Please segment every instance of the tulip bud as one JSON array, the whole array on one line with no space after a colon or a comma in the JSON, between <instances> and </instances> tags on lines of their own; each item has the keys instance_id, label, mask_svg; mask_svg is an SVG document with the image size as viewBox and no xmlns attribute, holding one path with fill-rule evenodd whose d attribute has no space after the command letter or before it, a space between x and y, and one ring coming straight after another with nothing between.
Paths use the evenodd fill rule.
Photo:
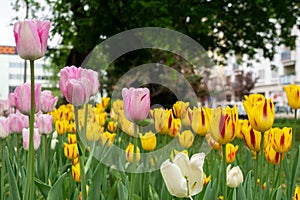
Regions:
<instances>
[{"instance_id":1,"label":"tulip bud","mask_svg":"<svg viewBox=\"0 0 300 200\"><path fill-rule=\"evenodd\" d=\"M47 42L50 26L50 20L42 21L36 19L32 19L34 20L26 20L22 22L18 22L14 24L14 34L16 45L17 51L20 57L27 60L35 60L41 58L45 53L47 49Z\"/></svg>"},{"instance_id":2,"label":"tulip bud","mask_svg":"<svg viewBox=\"0 0 300 200\"><path fill-rule=\"evenodd\" d=\"M64 155L69 159L73 159L77 157L78 155L78 150L77 143L72 144L64 143Z\"/></svg>"},{"instance_id":3,"label":"tulip bud","mask_svg":"<svg viewBox=\"0 0 300 200\"><path fill-rule=\"evenodd\" d=\"M287 86L284 86L284 88L288 101L288 105L293 109L299 109L300 107L300 86L299 86L295 84L291 84Z\"/></svg>"},{"instance_id":4,"label":"tulip bud","mask_svg":"<svg viewBox=\"0 0 300 200\"><path fill-rule=\"evenodd\" d=\"M51 139L50 148L53 150L55 150L56 144L59 142L58 139L51 138L53 139Z\"/></svg>"},{"instance_id":5,"label":"tulip bud","mask_svg":"<svg viewBox=\"0 0 300 200\"><path fill-rule=\"evenodd\" d=\"M108 131L113 133L117 131L118 123L113 121L109 121L107 125L107 129Z\"/></svg>"},{"instance_id":6,"label":"tulip bud","mask_svg":"<svg viewBox=\"0 0 300 200\"><path fill-rule=\"evenodd\" d=\"M26 128L24 128L22 132L23 140L23 146L25 150L28 150L29 148L29 144L30 130ZM37 150L39 148L41 140L41 136L40 136L38 128L34 128L33 134L34 150Z\"/></svg>"},{"instance_id":7,"label":"tulip bud","mask_svg":"<svg viewBox=\"0 0 300 200\"><path fill-rule=\"evenodd\" d=\"M243 181L243 175L239 167L240 166L238 166L231 168L231 164L230 163L227 167L227 171L226 175L227 179L227 186L233 188L235 188L239 186Z\"/></svg>"},{"instance_id":8,"label":"tulip bud","mask_svg":"<svg viewBox=\"0 0 300 200\"><path fill-rule=\"evenodd\" d=\"M178 139L181 146L185 148L188 148L192 146L194 139L194 135L190 130L186 130L184 131L180 134L179 132L178 137Z\"/></svg>"},{"instance_id":9,"label":"tulip bud","mask_svg":"<svg viewBox=\"0 0 300 200\"><path fill-rule=\"evenodd\" d=\"M80 182L80 165L78 162L76 165L72 165L72 175L74 179L76 182Z\"/></svg>"},{"instance_id":10,"label":"tulip bud","mask_svg":"<svg viewBox=\"0 0 300 200\"><path fill-rule=\"evenodd\" d=\"M139 122L144 120L147 118L150 108L150 92L148 88L137 88L139 89L132 88L126 89L128 88L123 88L122 91L122 95L124 102L124 112L127 119L132 122Z\"/></svg>"},{"instance_id":11,"label":"tulip bud","mask_svg":"<svg viewBox=\"0 0 300 200\"><path fill-rule=\"evenodd\" d=\"M229 143L227 143L226 146L226 161L227 163L231 163L235 160L237 152L239 147L238 145L234 146L233 144Z\"/></svg>"},{"instance_id":12,"label":"tulip bud","mask_svg":"<svg viewBox=\"0 0 300 200\"><path fill-rule=\"evenodd\" d=\"M24 83L17 87L16 88L14 92L15 94L15 98L16 108L22 113L26 115L30 115L31 99L31 87L30 83ZM41 88L41 84L35 84L34 89L34 112L36 113L40 111L40 102Z\"/></svg>"},{"instance_id":13,"label":"tulip bud","mask_svg":"<svg viewBox=\"0 0 300 200\"><path fill-rule=\"evenodd\" d=\"M126 153L126 160L130 163L132 163L134 155L135 153L136 162L139 162L140 160L140 151L139 147L136 147L136 152L134 152L134 145L131 143L130 142L125 151Z\"/></svg>"},{"instance_id":14,"label":"tulip bud","mask_svg":"<svg viewBox=\"0 0 300 200\"><path fill-rule=\"evenodd\" d=\"M114 133L110 133L106 131L106 132L100 134L100 141L103 147L107 142L107 147L111 147L114 141L116 134Z\"/></svg>"},{"instance_id":15,"label":"tulip bud","mask_svg":"<svg viewBox=\"0 0 300 200\"><path fill-rule=\"evenodd\" d=\"M205 136L205 135L209 129L212 112L213 111L209 108L206 108L202 107L200 108L195 108L192 112L192 118L191 120L192 128L195 132L201 136Z\"/></svg>"},{"instance_id":16,"label":"tulip bud","mask_svg":"<svg viewBox=\"0 0 300 200\"><path fill-rule=\"evenodd\" d=\"M0 138L4 139L5 138L9 135L8 120L8 119L2 116L0 116Z\"/></svg>"},{"instance_id":17,"label":"tulip bud","mask_svg":"<svg viewBox=\"0 0 300 200\"><path fill-rule=\"evenodd\" d=\"M76 134L70 134L69 132L68 137L68 143L71 144L76 144L77 141Z\"/></svg>"},{"instance_id":18,"label":"tulip bud","mask_svg":"<svg viewBox=\"0 0 300 200\"><path fill-rule=\"evenodd\" d=\"M20 113L15 113L17 114L10 114L9 117L9 129L10 133L22 133L23 128L28 128L28 126L27 126L29 122L28 123L29 119L28 116L24 115Z\"/></svg>"},{"instance_id":19,"label":"tulip bud","mask_svg":"<svg viewBox=\"0 0 300 200\"><path fill-rule=\"evenodd\" d=\"M65 120L61 120L63 121L56 121L55 124L55 128L58 134L61 135L65 134L67 131L67 127L68 129L69 122Z\"/></svg>"},{"instance_id":20,"label":"tulip bud","mask_svg":"<svg viewBox=\"0 0 300 200\"><path fill-rule=\"evenodd\" d=\"M36 117L36 122L37 126L39 129L40 134L50 134L52 131L52 116L47 114L40 114L42 115L38 115L37 119Z\"/></svg>"}]
</instances>

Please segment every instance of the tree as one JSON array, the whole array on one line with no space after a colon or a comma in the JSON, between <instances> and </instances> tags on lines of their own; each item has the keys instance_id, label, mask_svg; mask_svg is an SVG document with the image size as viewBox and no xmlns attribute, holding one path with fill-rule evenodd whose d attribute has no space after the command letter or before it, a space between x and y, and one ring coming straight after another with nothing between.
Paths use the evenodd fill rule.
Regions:
<instances>
[{"instance_id":1,"label":"tree","mask_svg":"<svg viewBox=\"0 0 300 200\"><path fill-rule=\"evenodd\" d=\"M226 0L222 1L198 0L130 0L109 1L105 0L63 0L57 1L45 0L52 12L48 17L52 22L52 36L59 34L62 38L59 48L52 48L48 55L52 58L52 63L51 70L57 73L59 69L67 65L73 65L80 66L83 60L94 47L107 38L113 35L133 28L142 27L164 27L176 30L185 34L191 37L201 44L206 50L213 52L211 55L223 58L219 60L223 61L226 54L231 53L242 55L247 54L251 57L256 53L256 49L262 49L265 57L272 58L274 54L274 47L280 44L284 44L291 47L295 46L295 37L290 34L291 29L295 24L299 25L299 2L291 0L274 1L262 0L255 0L251 1L239 0L232 2ZM125 72L130 68L138 65L138 63L151 59L159 53L144 51L126 55L122 58L114 63L114 67L110 68L109 74L117 80L119 76ZM38 4L37 0L30 0L30 4ZM115 80L111 80L109 84L113 84ZM176 65L176 63L169 63L171 65ZM167 60L172 59L171 55Z\"/></svg>"}]
</instances>

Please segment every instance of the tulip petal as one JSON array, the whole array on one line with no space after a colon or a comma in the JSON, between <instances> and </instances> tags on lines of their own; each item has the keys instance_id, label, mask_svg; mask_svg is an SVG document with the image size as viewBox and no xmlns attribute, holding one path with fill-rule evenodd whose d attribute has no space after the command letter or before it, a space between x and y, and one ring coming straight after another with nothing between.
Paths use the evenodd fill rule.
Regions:
<instances>
[{"instance_id":1,"label":"tulip petal","mask_svg":"<svg viewBox=\"0 0 300 200\"><path fill-rule=\"evenodd\" d=\"M181 169L175 164L170 162L170 160L165 160L167 161L163 162L160 168L161 173L163 177L165 183L170 194L177 197L181 198L184 197L188 197L187 183L186 180L181 172Z\"/></svg>"}]
</instances>

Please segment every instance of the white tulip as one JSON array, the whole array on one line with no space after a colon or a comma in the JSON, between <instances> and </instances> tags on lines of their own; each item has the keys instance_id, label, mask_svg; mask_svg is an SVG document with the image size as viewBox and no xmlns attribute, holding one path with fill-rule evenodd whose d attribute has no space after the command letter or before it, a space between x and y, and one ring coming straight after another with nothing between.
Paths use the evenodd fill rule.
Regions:
<instances>
[{"instance_id":1,"label":"white tulip","mask_svg":"<svg viewBox=\"0 0 300 200\"><path fill-rule=\"evenodd\" d=\"M227 167L227 186L233 188L238 187L243 181L243 176L242 172L238 166L234 167L231 170L231 166L230 163Z\"/></svg>"},{"instance_id":2,"label":"white tulip","mask_svg":"<svg viewBox=\"0 0 300 200\"><path fill-rule=\"evenodd\" d=\"M204 177L203 168L205 154L203 153L194 154L190 160L186 154L179 152L175 157L173 163L169 159L163 162L160 168L160 170L167 188L171 195L182 198L187 197L192 198L190 197L197 194L202 191L203 185L203 181Z\"/></svg>"}]
</instances>

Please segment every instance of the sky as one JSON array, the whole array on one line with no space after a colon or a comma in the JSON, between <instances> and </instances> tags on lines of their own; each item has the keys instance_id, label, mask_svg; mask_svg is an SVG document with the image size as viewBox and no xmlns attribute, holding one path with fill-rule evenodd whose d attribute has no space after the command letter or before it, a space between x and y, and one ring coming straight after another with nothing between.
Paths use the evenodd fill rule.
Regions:
<instances>
[{"instance_id":1,"label":"sky","mask_svg":"<svg viewBox=\"0 0 300 200\"><path fill-rule=\"evenodd\" d=\"M13 10L11 5L10 5L12 1L10 0L6 0L8 1L1 1L0 10L0 45L15 45L14 37L13 32L13 26L9 24L12 22L13 14L16 12L14 11Z\"/></svg>"}]
</instances>

